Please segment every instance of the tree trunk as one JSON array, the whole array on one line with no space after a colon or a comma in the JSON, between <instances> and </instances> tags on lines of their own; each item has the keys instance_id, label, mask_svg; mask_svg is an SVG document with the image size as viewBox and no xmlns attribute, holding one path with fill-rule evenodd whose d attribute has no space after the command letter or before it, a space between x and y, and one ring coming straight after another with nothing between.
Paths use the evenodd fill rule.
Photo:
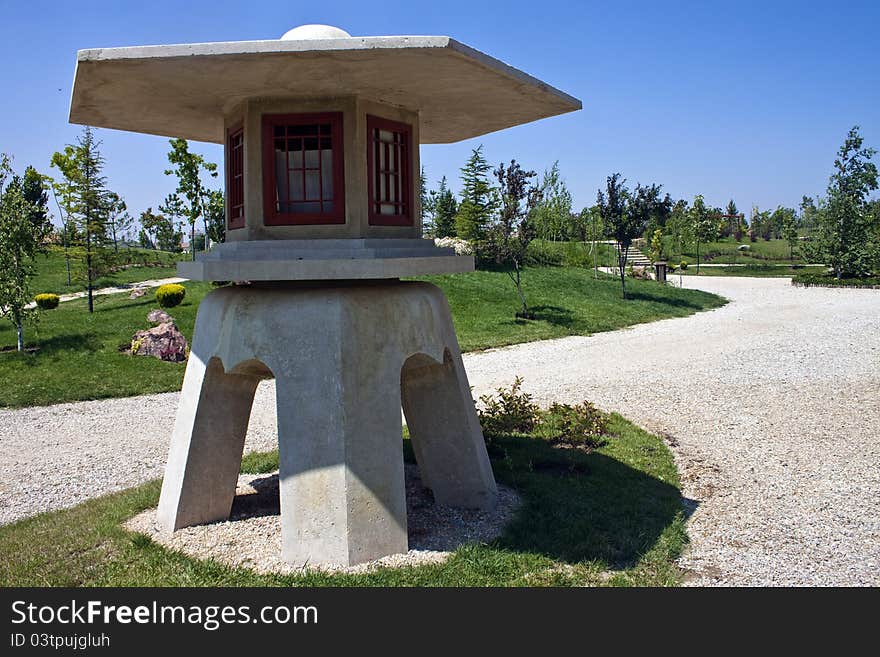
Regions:
<instances>
[{"instance_id":1,"label":"tree trunk","mask_svg":"<svg viewBox=\"0 0 880 657\"><path fill-rule=\"evenodd\" d=\"M618 242L618 262L619 270L622 286L622 296L625 301L627 299L625 283L625 270L627 259L627 249L622 248L622 244Z\"/></svg>"},{"instance_id":2,"label":"tree trunk","mask_svg":"<svg viewBox=\"0 0 880 657\"><path fill-rule=\"evenodd\" d=\"M196 260L195 253L195 244L194 240L195 230L195 220L192 221L191 228L191 237L190 241L191 255L191 259L193 262Z\"/></svg>"},{"instance_id":3,"label":"tree trunk","mask_svg":"<svg viewBox=\"0 0 880 657\"><path fill-rule=\"evenodd\" d=\"M697 241L696 245L696 249L697 271L698 276L700 272L700 243L701 242Z\"/></svg>"},{"instance_id":4,"label":"tree trunk","mask_svg":"<svg viewBox=\"0 0 880 657\"><path fill-rule=\"evenodd\" d=\"M89 229L87 227L86 236L86 248L87 280L88 310L89 314L94 312L93 297L93 276L92 265L91 242Z\"/></svg>"},{"instance_id":5,"label":"tree trunk","mask_svg":"<svg viewBox=\"0 0 880 657\"><path fill-rule=\"evenodd\" d=\"M18 352L23 352L24 348L23 329L23 323L21 318L17 316L15 320L17 332L17 348Z\"/></svg>"}]
</instances>

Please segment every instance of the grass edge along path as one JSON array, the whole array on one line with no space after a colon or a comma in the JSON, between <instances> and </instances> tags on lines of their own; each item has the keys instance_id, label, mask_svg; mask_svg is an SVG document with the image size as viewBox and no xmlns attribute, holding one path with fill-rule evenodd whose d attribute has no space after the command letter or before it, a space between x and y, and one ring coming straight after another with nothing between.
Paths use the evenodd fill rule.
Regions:
<instances>
[{"instance_id":1,"label":"grass edge along path","mask_svg":"<svg viewBox=\"0 0 880 657\"><path fill-rule=\"evenodd\" d=\"M588 335L666 318L682 317L724 305L727 301L714 294L646 281L628 280L629 301L620 299L620 282L608 275L597 278L592 270L560 267L527 268L523 285L529 303L538 318L532 321L514 318L518 305L514 287L504 272L484 271L422 278L442 288L449 301L461 348L464 352L571 335ZM42 314L39 326L25 328L26 345L39 350L31 353L0 352L0 378L6 385L0 388L0 407L13 408L176 391L181 385L186 364L168 363L153 358L132 356L123 349L136 330L147 328L146 315L156 304L153 290L133 301L126 294L97 297L95 314L86 313L84 300L73 300ZM170 311L187 340L191 340L199 300L213 288L209 283L186 282L187 295L182 304ZM15 345L15 334L11 322L0 322L0 349Z\"/></svg>"},{"instance_id":2,"label":"grass edge along path","mask_svg":"<svg viewBox=\"0 0 880 657\"><path fill-rule=\"evenodd\" d=\"M671 453L661 439L646 432L616 414L610 414L608 443L592 451L559 447L533 435L512 435L493 438L490 454L497 481L517 489L524 504L500 538L489 544L470 544L457 549L445 563L378 570L363 574L325 574L312 571L295 575L265 575L207 560L198 560L170 550L121 526L126 519L157 504L161 481L154 480L137 487L91 500L72 508L40 514L0 528L0 586L592 586L675 586L682 578L675 561L687 542L678 473ZM277 468L277 452L250 454L243 459L242 472L267 472ZM404 440L404 458L413 461L409 440Z\"/></svg>"}]
</instances>

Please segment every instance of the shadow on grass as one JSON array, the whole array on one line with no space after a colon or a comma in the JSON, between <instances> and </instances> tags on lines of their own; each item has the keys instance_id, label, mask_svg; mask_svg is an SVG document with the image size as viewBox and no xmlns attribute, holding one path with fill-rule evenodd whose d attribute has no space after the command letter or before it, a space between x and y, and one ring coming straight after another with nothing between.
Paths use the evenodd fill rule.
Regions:
<instances>
[{"instance_id":1,"label":"shadow on grass","mask_svg":"<svg viewBox=\"0 0 880 657\"><path fill-rule=\"evenodd\" d=\"M535 315L535 319L545 321L554 325L569 328L576 322L573 313L570 309L557 306L547 305L541 305L530 308Z\"/></svg>"},{"instance_id":2,"label":"shadow on grass","mask_svg":"<svg viewBox=\"0 0 880 657\"><path fill-rule=\"evenodd\" d=\"M492 452L493 467L499 482L515 487L522 496L523 504L517 516L498 541L498 546L521 552L537 553L574 564L584 560L601 560L614 569L630 568L655 544L663 532L682 511L681 495L676 487L628 466L602 453L554 447L542 441L519 438L503 438L494 440Z\"/></svg>"},{"instance_id":3,"label":"shadow on grass","mask_svg":"<svg viewBox=\"0 0 880 657\"><path fill-rule=\"evenodd\" d=\"M655 295L644 291L632 291L627 289L627 300L643 301L680 308L685 308L697 311L702 310L704 307L699 304L692 302L682 298L673 298Z\"/></svg>"},{"instance_id":4,"label":"shadow on grass","mask_svg":"<svg viewBox=\"0 0 880 657\"><path fill-rule=\"evenodd\" d=\"M56 351L78 351L99 352L103 347L103 342L100 337L93 334L85 333L78 333L74 334L68 334L58 335L38 340L37 346L39 346L41 352L46 354Z\"/></svg>"}]
</instances>

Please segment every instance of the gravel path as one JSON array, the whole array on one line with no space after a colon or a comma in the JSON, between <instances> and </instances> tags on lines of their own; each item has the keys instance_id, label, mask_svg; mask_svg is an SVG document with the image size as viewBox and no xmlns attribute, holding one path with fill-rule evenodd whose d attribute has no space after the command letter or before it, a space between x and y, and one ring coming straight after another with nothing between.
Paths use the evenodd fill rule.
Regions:
<instances>
[{"instance_id":1,"label":"gravel path","mask_svg":"<svg viewBox=\"0 0 880 657\"><path fill-rule=\"evenodd\" d=\"M668 437L676 453L690 510L689 531L693 543L681 562L690 583L737 585L879 585L880 581L880 297L877 291L790 287L788 279L688 277L684 285L721 293L733 302L717 310L585 338L573 337L466 355L465 360L476 396L523 375L526 387L540 402L592 400ZM0 524L40 511L64 506L162 474L177 396L169 394L0 412ZM248 438L247 449L274 447L274 388L266 383L259 389Z\"/></svg>"},{"instance_id":2,"label":"gravel path","mask_svg":"<svg viewBox=\"0 0 880 657\"><path fill-rule=\"evenodd\" d=\"M98 296L116 294L130 291L140 288L153 288L172 283L181 283L189 280L181 277L171 277L160 279L153 279L119 285L119 286L106 287L93 290L93 297ZM64 302L87 297L88 293L86 290L77 292L60 295L59 301ZM36 302L32 302L25 307L31 308L36 306Z\"/></svg>"}]
</instances>

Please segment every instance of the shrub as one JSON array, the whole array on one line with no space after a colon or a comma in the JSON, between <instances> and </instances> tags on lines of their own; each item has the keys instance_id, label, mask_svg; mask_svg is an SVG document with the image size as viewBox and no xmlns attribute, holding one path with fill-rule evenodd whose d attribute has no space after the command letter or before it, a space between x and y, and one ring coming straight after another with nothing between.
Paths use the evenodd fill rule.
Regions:
<instances>
[{"instance_id":1,"label":"shrub","mask_svg":"<svg viewBox=\"0 0 880 657\"><path fill-rule=\"evenodd\" d=\"M171 308L180 304L185 296L186 290L181 284L166 284L157 288L155 294L158 304L163 308Z\"/></svg>"},{"instance_id":2,"label":"shrub","mask_svg":"<svg viewBox=\"0 0 880 657\"><path fill-rule=\"evenodd\" d=\"M59 305L60 301L59 295L50 293L43 293L36 295L35 302L38 307L43 310L50 310L55 308Z\"/></svg>"},{"instance_id":3,"label":"shrub","mask_svg":"<svg viewBox=\"0 0 880 657\"><path fill-rule=\"evenodd\" d=\"M587 400L580 404L572 406L567 404L553 403L542 417L539 433L555 444L560 444L570 446L596 448L605 444L608 430L608 423L607 416Z\"/></svg>"},{"instance_id":4,"label":"shrub","mask_svg":"<svg viewBox=\"0 0 880 657\"><path fill-rule=\"evenodd\" d=\"M534 429L539 418L539 408L532 400L532 396L521 391L522 378L516 377L509 389L498 388L495 395L483 395L479 399L484 408L478 410L479 419L485 436L500 435L515 433L528 433Z\"/></svg>"},{"instance_id":5,"label":"shrub","mask_svg":"<svg viewBox=\"0 0 880 657\"><path fill-rule=\"evenodd\" d=\"M798 286L810 287L811 286L842 287L858 287L871 288L880 287L880 276L860 278L845 278L837 279L833 274L823 273L799 273L792 277L792 284Z\"/></svg>"},{"instance_id":6,"label":"shrub","mask_svg":"<svg viewBox=\"0 0 880 657\"><path fill-rule=\"evenodd\" d=\"M526 265L531 266L560 266L564 263L565 257L563 251L563 245L543 240L534 240L528 244L526 252Z\"/></svg>"},{"instance_id":7,"label":"shrub","mask_svg":"<svg viewBox=\"0 0 880 657\"><path fill-rule=\"evenodd\" d=\"M687 270L688 266L688 265L687 261L682 260L680 264L680 269L685 270Z\"/></svg>"}]
</instances>

